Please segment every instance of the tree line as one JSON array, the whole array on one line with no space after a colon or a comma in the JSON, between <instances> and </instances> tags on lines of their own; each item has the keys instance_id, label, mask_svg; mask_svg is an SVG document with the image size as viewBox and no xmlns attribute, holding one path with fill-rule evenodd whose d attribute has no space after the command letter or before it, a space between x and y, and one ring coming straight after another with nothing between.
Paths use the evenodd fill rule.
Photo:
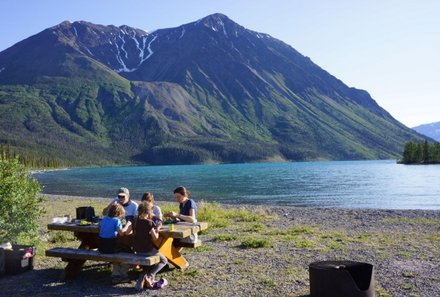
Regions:
<instances>
[{"instance_id":1,"label":"tree line","mask_svg":"<svg viewBox=\"0 0 440 297\"><path fill-rule=\"evenodd\" d=\"M57 158L49 157L28 153L20 153L16 152L13 148L11 148L9 144L0 144L0 159L18 159L19 163L23 164L26 167L31 169L54 168L60 168L65 166L64 162Z\"/></svg>"},{"instance_id":2,"label":"tree line","mask_svg":"<svg viewBox=\"0 0 440 297\"><path fill-rule=\"evenodd\" d=\"M409 142L405 143L404 148L403 155L400 163L405 164L440 164L440 143L428 143L428 140L420 143L414 142Z\"/></svg>"}]
</instances>

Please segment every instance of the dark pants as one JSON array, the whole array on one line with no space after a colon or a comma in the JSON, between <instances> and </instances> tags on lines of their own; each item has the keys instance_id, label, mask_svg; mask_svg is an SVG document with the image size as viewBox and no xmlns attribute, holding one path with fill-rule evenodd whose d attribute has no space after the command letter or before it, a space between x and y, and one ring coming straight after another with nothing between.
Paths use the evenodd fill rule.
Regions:
<instances>
[{"instance_id":1,"label":"dark pants","mask_svg":"<svg viewBox=\"0 0 440 297\"><path fill-rule=\"evenodd\" d=\"M100 253L107 254L115 253L116 251L116 238L104 238L100 237L99 240L99 247L98 249Z\"/></svg>"}]
</instances>

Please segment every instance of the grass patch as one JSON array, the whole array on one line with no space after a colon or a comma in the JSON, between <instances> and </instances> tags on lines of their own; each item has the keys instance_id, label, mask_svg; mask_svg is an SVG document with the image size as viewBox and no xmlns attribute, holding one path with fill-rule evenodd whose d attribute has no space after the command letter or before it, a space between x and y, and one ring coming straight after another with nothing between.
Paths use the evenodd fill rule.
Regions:
<instances>
[{"instance_id":1,"label":"grass patch","mask_svg":"<svg viewBox=\"0 0 440 297\"><path fill-rule=\"evenodd\" d=\"M213 240L216 241L232 241L237 239L238 237L237 235L233 234L220 234L215 236L214 236Z\"/></svg>"},{"instance_id":2,"label":"grass patch","mask_svg":"<svg viewBox=\"0 0 440 297\"><path fill-rule=\"evenodd\" d=\"M412 290L414 288L412 284L408 283L403 283L402 285L401 283L401 288L405 290Z\"/></svg>"},{"instance_id":3,"label":"grass patch","mask_svg":"<svg viewBox=\"0 0 440 297\"><path fill-rule=\"evenodd\" d=\"M227 215L227 217L236 221L245 222L262 222L274 216L269 216L269 215L265 209L259 208L254 209L251 211L244 208L239 208L237 209L232 209L228 210Z\"/></svg>"},{"instance_id":4,"label":"grass patch","mask_svg":"<svg viewBox=\"0 0 440 297\"><path fill-rule=\"evenodd\" d=\"M414 278L415 276L415 274L411 272L403 272L402 275L403 277L410 278Z\"/></svg>"},{"instance_id":5,"label":"grass patch","mask_svg":"<svg viewBox=\"0 0 440 297\"><path fill-rule=\"evenodd\" d=\"M266 226L260 223L256 223L258 224L254 224L249 227L246 231L251 232L262 232L266 230Z\"/></svg>"},{"instance_id":6,"label":"grass patch","mask_svg":"<svg viewBox=\"0 0 440 297\"><path fill-rule=\"evenodd\" d=\"M375 295L378 297L391 297L391 295L388 291L381 287L377 285L375 288Z\"/></svg>"},{"instance_id":7,"label":"grass patch","mask_svg":"<svg viewBox=\"0 0 440 297\"><path fill-rule=\"evenodd\" d=\"M272 246L272 241L266 238L258 238L250 237L245 239L241 242L241 243L240 247L244 249L257 248L268 248Z\"/></svg>"},{"instance_id":8,"label":"grass patch","mask_svg":"<svg viewBox=\"0 0 440 297\"><path fill-rule=\"evenodd\" d=\"M51 231L50 234L50 236L48 240L51 243L64 243L76 240L72 232L58 231Z\"/></svg>"},{"instance_id":9,"label":"grass patch","mask_svg":"<svg viewBox=\"0 0 440 297\"><path fill-rule=\"evenodd\" d=\"M310 249L315 249L316 247L316 243L314 241L306 239L303 239L295 242L295 247L299 248Z\"/></svg>"},{"instance_id":10,"label":"grass patch","mask_svg":"<svg viewBox=\"0 0 440 297\"><path fill-rule=\"evenodd\" d=\"M276 285L276 282L272 279L267 278L263 278L261 281L262 284L266 286L273 287L277 286Z\"/></svg>"}]
</instances>

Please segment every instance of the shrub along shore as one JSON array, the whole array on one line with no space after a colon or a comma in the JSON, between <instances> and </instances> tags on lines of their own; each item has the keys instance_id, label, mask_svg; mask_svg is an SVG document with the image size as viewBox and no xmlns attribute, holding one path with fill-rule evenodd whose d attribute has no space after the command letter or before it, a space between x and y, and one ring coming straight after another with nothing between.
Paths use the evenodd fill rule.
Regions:
<instances>
[{"instance_id":1,"label":"shrub along shore","mask_svg":"<svg viewBox=\"0 0 440 297\"><path fill-rule=\"evenodd\" d=\"M209 223L209 229L199 236L204 245L195 249L185 249L184 254L191 266L186 270L168 269L158 275L167 279L170 284L162 290L138 293L134 288L137 272L131 272L132 282L111 286L109 265L89 261L75 280L65 283L57 280L65 263L57 259L43 256L45 249L55 247L78 247L79 243L70 232L47 231L46 225L51 222L53 217L69 214L75 217L75 207L92 205L98 214L110 199L48 195L45 204L46 212L39 220L41 242L37 245L38 253L34 270L19 275L0 278L1 296L57 296L107 296L111 295L134 296L309 296L308 265L314 261L329 260L349 260L367 262L375 266L376 296L435 296L439 294L440 278L438 271L440 264L440 211L416 210L334 209L273 206L227 205L197 201L199 206L198 219ZM164 210L177 210L177 204L160 201L156 203Z\"/></svg>"}]
</instances>

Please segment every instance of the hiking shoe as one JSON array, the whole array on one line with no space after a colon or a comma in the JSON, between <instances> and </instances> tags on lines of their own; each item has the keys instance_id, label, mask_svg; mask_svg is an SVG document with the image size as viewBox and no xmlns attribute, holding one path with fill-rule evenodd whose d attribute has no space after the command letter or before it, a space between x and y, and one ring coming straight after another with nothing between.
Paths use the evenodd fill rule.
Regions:
<instances>
[{"instance_id":1,"label":"hiking shoe","mask_svg":"<svg viewBox=\"0 0 440 297\"><path fill-rule=\"evenodd\" d=\"M154 283L153 288L156 289L161 289L167 285L168 283L168 282L165 278L161 278L161 279L155 282Z\"/></svg>"}]
</instances>

